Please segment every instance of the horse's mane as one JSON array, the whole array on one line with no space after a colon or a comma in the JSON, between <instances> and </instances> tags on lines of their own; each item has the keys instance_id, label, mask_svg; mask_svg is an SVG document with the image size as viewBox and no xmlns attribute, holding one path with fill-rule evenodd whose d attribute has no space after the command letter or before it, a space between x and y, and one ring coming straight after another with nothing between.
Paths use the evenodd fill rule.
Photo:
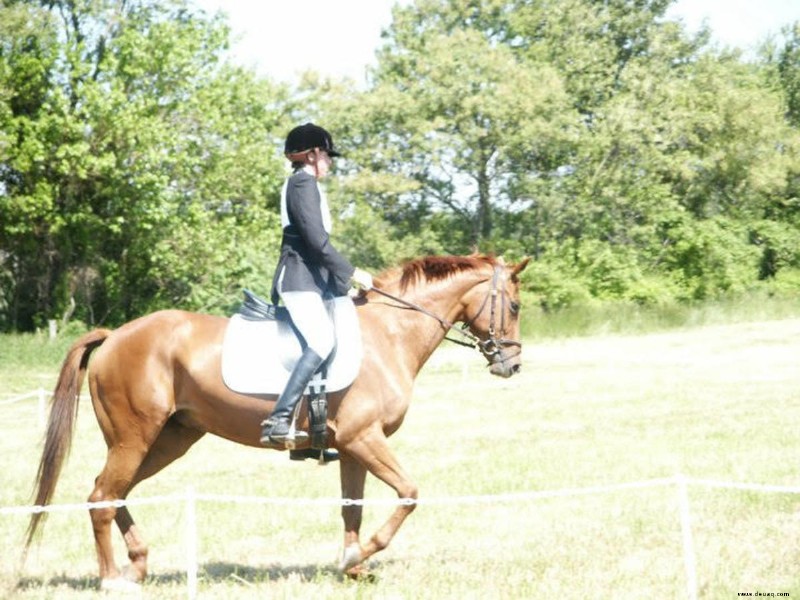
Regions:
<instances>
[{"instance_id":1,"label":"horse's mane","mask_svg":"<svg viewBox=\"0 0 800 600\"><path fill-rule=\"evenodd\" d=\"M433 281L442 280L453 275L464 271L476 269L486 265L497 265L497 259L491 255L476 255L467 256L428 256L408 261L401 266L381 274L378 278L381 281L395 280L399 278L399 283L401 290L405 291L408 287L416 284L421 281Z\"/></svg>"}]
</instances>

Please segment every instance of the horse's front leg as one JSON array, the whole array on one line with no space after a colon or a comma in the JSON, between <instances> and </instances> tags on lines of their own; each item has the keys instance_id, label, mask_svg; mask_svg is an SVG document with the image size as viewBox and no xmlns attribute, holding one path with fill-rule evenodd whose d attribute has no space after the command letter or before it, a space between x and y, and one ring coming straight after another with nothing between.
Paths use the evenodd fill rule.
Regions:
<instances>
[{"instance_id":1,"label":"horse's front leg","mask_svg":"<svg viewBox=\"0 0 800 600\"><path fill-rule=\"evenodd\" d=\"M361 546L358 541L358 531L361 521L362 508L358 506L343 506L343 516L345 520L345 552L341 566L342 570L350 573L368 558L377 552L386 548L408 515L415 509L418 490L416 486L407 475L394 457L388 446L387 440L382 431L378 430L346 445L345 452L362 464L371 473L393 488L400 499L409 501L398 506L389 518L365 545ZM348 496L355 499L363 497L364 477L363 468L360 478L360 496ZM344 476L346 468L355 471L355 467L347 467L342 463L342 488L345 489Z\"/></svg>"},{"instance_id":2,"label":"horse's front leg","mask_svg":"<svg viewBox=\"0 0 800 600\"><path fill-rule=\"evenodd\" d=\"M344 524L344 545L342 558L339 566L341 570L352 576L360 575L361 550L359 540L359 533L362 521L363 505L343 504L341 513ZM350 455L343 452L340 456L340 471L341 493L343 499L359 500L363 499L366 475L366 468Z\"/></svg>"}]
</instances>

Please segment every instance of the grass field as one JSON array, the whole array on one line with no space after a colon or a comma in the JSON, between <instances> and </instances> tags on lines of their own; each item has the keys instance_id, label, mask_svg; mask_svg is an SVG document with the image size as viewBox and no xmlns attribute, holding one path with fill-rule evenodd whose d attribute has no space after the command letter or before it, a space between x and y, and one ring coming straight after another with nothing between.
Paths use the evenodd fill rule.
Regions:
<instances>
[{"instance_id":1,"label":"grass field","mask_svg":"<svg viewBox=\"0 0 800 600\"><path fill-rule=\"evenodd\" d=\"M191 485L198 492L299 499L295 504L261 505L199 502L197 517L200 598L575 598L687 598L687 592L677 488L669 485L554 497L470 503L464 497L602 486L684 475L700 479L800 486L800 368L800 319L693 328L674 332L528 342L525 347L523 373L506 381L489 376L479 355L445 344L421 375L407 421L391 441L398 457L420 486L420 498L438 501L418 507L388 549L370 561L374 581L345 581L333 568L341 545L341 522L337 505L312 506L299 500L338 497L338 467L289 462L285 454L240 447L220 439L205 438L182 460L136 489L132 499L182 493ZM739 592L800 594L800 495L689 486L689 497L699 598L736 599ZM85 599L99 597L91 529L86 511L53 513L15 588L14 570L28 517L0 514L0 594L23 599ZM181 503L135 507L131 509L150 545L150 575L140 595L146 598L186 598L185 506ZM26 504L41 446L35 399L0 405L0 455L3 459L0 507ZM60 481L55 503L84 502L103 462L104 448L89 405L82 405L73 450ZM6 346L0 366L0 401L52 383L66 342L42 343L36 363L18 358L25 353ZM390 506L367 506L362 533L366 538L389 516ZM393 498L390 489L370 479L366 498ZM124 561L124 548L117 534L119 563Z\"/></svg>"}]
</instances>

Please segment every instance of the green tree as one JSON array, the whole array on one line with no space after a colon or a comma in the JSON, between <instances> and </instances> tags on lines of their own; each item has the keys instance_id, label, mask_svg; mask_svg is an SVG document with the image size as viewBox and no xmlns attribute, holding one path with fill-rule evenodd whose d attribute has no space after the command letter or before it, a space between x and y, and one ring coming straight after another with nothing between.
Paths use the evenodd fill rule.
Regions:
<instances>
[{"instance_id":1,"label":"green tree","mask_svg":"<svg viewBox=\"0 0 800 600\"><path fill-rule=\"evenodd\" d=\"M393 25L388 32L372 88L362 99L363 123L376 123L390 132L379 148L372 144L362 152L373 179L386 170L416 184L393 196L390 205L382 207L394 223L418 223L436 211L445 211L452 217L447 224L452 239L453 230L465 232L461 244L454 244L452 250L462 250L474 243L492 243L496 210L513 206L520 201L516 193L519 177L546 176L558 163L563 146L568 143L576 125L576 116L570 111L561 82L553 69L544 64L524 69L510 49L467 27L454 28L440 21L452 11L476 12L480 16L483 9L472 2L421 2L416 6L396 9ZM355 136L381 139L372 125L367 133L359 132Z\"/></svg>"},{"instance_id":2,"label":"green tree","mask_svg":"<svg viewBox=\"0 0 800 600\"><path fill-rule=\"evenodd\" d=\"M76 316L92 322L118 323L158 307L178 305L219 311L232 301L224 296L248 275L265 277L263 264L270 256L257 257L240 246L248 243L267 254L274 243L274 221L263 212L268 198L276 197L283 167L276 154L273 130L281 125L281 107L287 91L219 60L230 34L223 20L199 13L183 0L116 2L111 0L76 2L66 0L4 4L0 10L0 22L17 34L4 38L0 77L1 116L5 141L0 166L0 253L4 275L10 285L0 311L1 327L28 329L45 319L63 315L77 302ZM212 280L218 297L207 290Z\"/></svg>"},{"instance_id":3,"label":"green tree","mask_svg":"<svg viewBox=\"0 0 800 600\"><path fill-rule=\"evenodd\" d=\"M777 67L781 85L785 93L788 119L795 127L800 127L800 21L784 28L785 43L779 51L777 58Z\"/></svg>"},{"instance_id":4,"label":"green tree","mask_svg":"<svg viewBox=\"0 0 800 600\"><path fill-rule=\"evenodd\" d=\"M588 0L528 2L508 0L422 0L395 10L370 88L351 103L341 102L340 115L363 170L349 173L351 186L374 210L382 212L394 231L432 231L445 249L462 250L472 244L531 255L557 265L595 297L661 300L654 279L663 278L663 294L675 297L705 297L753 283L770 263L784 268L788 263L760 258L755 239L769 255L769 240L787 240L759 222L788 217L778 209L792 203L797 170L796 133L783 118L781 96L766 84L760 66L743 62L737 52L718 52L708 48L709 30L688 37L678 23L664 19L669 0L595 2ZM706 253L717 242L718 260L698 261L692 247Z\"/></svg>"},{"instance_id":5,"label":"green tree","mask_svg":"<svg viewBox=\"0 0 800 600\"><path fill-rule=\"evenodd\" d=\"M0 7L0 224L0 311L8 316L25 312L27 305L38 306L37 281L25 277L29 264L39 261L44 250L30 236L34 226L50 210L52 199L49 186L35 177L26 177L26 171L33 171L44 156L46 145L40 134L48 129L48 123L38 122L35 117L46 103L58 55L57 35L48 12L24 5L3 3ZM15 192L24 188L23 194Z\"/></svg>"}]
</instances>

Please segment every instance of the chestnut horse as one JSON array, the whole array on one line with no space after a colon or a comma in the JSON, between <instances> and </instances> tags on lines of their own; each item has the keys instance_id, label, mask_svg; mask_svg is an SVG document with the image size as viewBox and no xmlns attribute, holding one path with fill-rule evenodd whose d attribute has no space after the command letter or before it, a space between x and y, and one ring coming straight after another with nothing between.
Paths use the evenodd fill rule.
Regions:
<instances>
[{"instance_id":1,"label":"chestnut horse","mask_svg":"<svg viewBox=\"0 0 800 600\"><path fill-rule=\"evenodd\" d=\"M343 504L344 548L340 568L351 575L358 575L366 558L385 548L415 506L418 491L389 448L387 438L400 427L409 406L414 379L455 322L466 324L461 331L486 356L492 374L508 378L520 369L519 314L519 275L529 260L512 265L490 256L423 257L379 275L375 288L356 301L365 352L359 375L351 386L328 396L328 443L339 451L341 491L343 498L362 500L367 471L391 487L401 500L388 519L366 543L359 541L362 505ZM64 361L52 401L44 447L36 480L36 505L46 505L51 501L65 456L71 445L80 389L93 351L89 380L92 404L108 448L106 462L88 499L92 502L124 500L137 483L153 475L181 456L207 432L245 445L259 447L260 423L269 414L277 397L241 395L228 389L221 378L221 349L227 318L166 309L135 320L115 330L95 329L76 340ZM148 551L126 505L90 509L102 588L115 589L141 582L146 576ZM131 563L121 572L113 557L110 522L115 521L124 538ZM44 513L32 514L25 546L28 550ZM307 417L302 417L297 427L307 427Z\"/></svg>"}]
</instances>

